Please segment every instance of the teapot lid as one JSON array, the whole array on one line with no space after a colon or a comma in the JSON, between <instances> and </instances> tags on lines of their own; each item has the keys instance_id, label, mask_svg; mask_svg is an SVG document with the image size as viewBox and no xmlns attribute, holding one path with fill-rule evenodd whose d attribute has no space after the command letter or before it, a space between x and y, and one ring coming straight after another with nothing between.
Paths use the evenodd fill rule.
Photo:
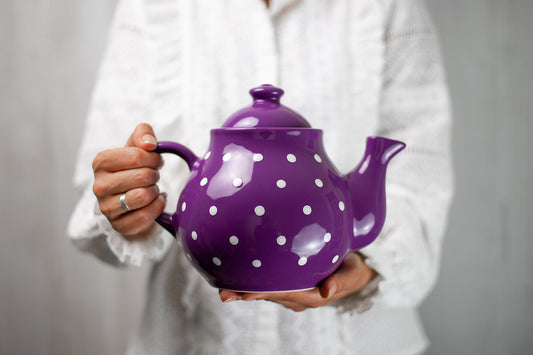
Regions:
<instances>
[{"instance_id":1,"label":"teapot lid","mask_svg":"<svg viewBox=\"0 0 533 355\"><path fill-rule=\"evenodd\" d=\"M252 88L249 92L253 98L253 104L238 111L228 117L222 126L224 128L254 128L258 127L269 128L279 127L294 128L311 128L310 124L299 114L284 105L280 104L280 99L284 92L283 90L269 84L265 84L258 87Z\"/></svg>"}]
</instances>

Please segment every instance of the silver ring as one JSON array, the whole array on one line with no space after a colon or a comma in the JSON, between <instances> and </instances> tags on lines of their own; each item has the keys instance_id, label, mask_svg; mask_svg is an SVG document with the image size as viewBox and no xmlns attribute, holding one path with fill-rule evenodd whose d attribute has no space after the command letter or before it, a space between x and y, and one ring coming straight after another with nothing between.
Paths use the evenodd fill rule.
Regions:
<instances>
[{"instance_id":1,"label":"silver ring","mask_svg":"<svg viewBox=\"0 0 533 355\"><path fill-rule=\"evenodd\" d=\"M120 203L123 210L127 212L131 210L131 209L127 204L125 200L126 196L126 193L122 193L120 196Z\"/></svg>"}]
</instances>

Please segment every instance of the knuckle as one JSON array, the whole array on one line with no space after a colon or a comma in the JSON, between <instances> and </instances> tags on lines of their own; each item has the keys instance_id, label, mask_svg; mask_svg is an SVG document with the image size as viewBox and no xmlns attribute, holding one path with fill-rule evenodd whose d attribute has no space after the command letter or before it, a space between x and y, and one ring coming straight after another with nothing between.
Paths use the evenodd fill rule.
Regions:
<instances>
[{"instance_id":1,"label":"knuckle","mask_svg":"<svg viewBox=\"0 0 533 355\"><path fill-rule=\"evenodd\" d=\"M308 308L318 308L322 306L324 304L317 302L315 302L310 304L309 303Z\"/></svg>"},{"instance_id":2,"label":"knuckle","mask_svg":"<svg viewBox=\"0 0 533 355\"><path fill-rule=\"evenodd\" d=\"M99 206L100 210L108 219L112 212L111 208L108 205L104 204L100 204Z\"/></svg>"},{"instance_id":3,"label":"knuckle","mask_svg":"<svg viewBox=\"0 0 533 355\"><path fill-rule=\"evenodd\" d=\"M158 180L159 176L158 177L158 172L154 170L146 168L141 168L143 169L138 169L135 173L135 179L137 183L141 186L146 186L154 184Z\"/></svg>"},{"instance_id":4,"label":"knuckle","mask_svg":"<svg viewBox=\"0 0 533 355\"><path fill-rule=\"evenodd\" d=\"M133 173L133 179L135 182L136 186L143 186L146 180L146 171L143 169L135 169Z\"/></svg>"},{"instance_id":5,"label":"knuckle","mask_svg":"<svg viewBox=\"0 0 533 355\"><path fill-rule=\"evenodd\" d=\"M144 185L145 179L145 171L142 169L135 169L133 172L132 180L134 181L136 187L141 187Z\"/></svg>"},{"instance_id":6,"label":"knuckle","mask_svg":"<svg viewBox=\"0 0 533 355\"><path fill-rule=\"evenodd\" d=\"M137 189L132 191L131 194L131 198L136 204L141 206L145 206L148 204L155 198L153 193L151 190L153 189L143 188L141 189Z\"/></svg>"},{"instance_id":7,"label":"knuckle","mask_svg":"<svg viewBox=\"0 0 533 355\"><path fill-rule=\"evenodd\" d=\"M146 194L144 190L142 189L134 189L136 190L132 190L128 193L129 195L129 200L134 204L142 206L144 205L145 194Z\"/></svg>"},{"instance_id":8,"label":"knuckle","mask_svg":"<svg viewBox=\"0 0 533 355\"><path fill-rule=\"evenodd\" d=\"M136 148L131 148L133 149L128 149L127 157L126 157L128 165L131 166L141 166L143 161L143 157L142 152L140 149Z\"/></svg>"},{"instance_id":9,"label":"knuckle","mask_svg":"<svg viewBox=\"0 0 533 355\"><path fill-rule=\"evenodd\" d=\"M147 225L152 223L154 219L149 211L145 211L141 212L136 220L137 223L136 223L138 230L140 230L146 227Z\"/></svg>"},{"instance_id":10,"label":"knuckle","mask_svg":"<svg viewBox=\"0 0 533 355\"><path fill-rule=\"evenodd\" d=\"M132 223L115 223L111 222L112 225L114 229L123 234L127 236L133 236L139 233L140 229L141 229L139 225L136 222Z\"/></svg>"},{"instance_id":11,"label":"knuckle","mask_svg":"<svg viewBox=\"0 0 533 355\"><path fill-rule=\"evenodd\" d=\"M152 129L151 125L145 122L141 122L143 123L138 124L136 128L137 130L141 132L152 131Z\"/></svg>"},{"instance_id":12,"label":"knuckle","mask_svg":"<svg viewBox=\"0 0 533 355\"><path fill-rule=\"evenodd\" d=\"M104 196L106 192L107 188L106 186L99 181L97 180L96 179L93 185L93 192L97 198L100 198Z\"/></svg>"},{"instance_id":13,"label":"knuckle","mask_svg":"<svg viewBox=\"0 0 533 355\"><path fill-rule=\"evenodd\" d=\"M93 160L92 164L92 168L95 172L99 170L102 165L102 163L105 159L104 154L105 153L101 152L97 154Z\"/></svg>"},{"instance_id":14,"label":"knuckle","mask_svg":"<svg viewBox=\"0 0 533 355\"><path fill-rule=\"evenodd\" d=\"M115 221L110 221L112 227L117 231L128 236L129 232L122 224L122 223Z\"/></svg>"}]
</instances>

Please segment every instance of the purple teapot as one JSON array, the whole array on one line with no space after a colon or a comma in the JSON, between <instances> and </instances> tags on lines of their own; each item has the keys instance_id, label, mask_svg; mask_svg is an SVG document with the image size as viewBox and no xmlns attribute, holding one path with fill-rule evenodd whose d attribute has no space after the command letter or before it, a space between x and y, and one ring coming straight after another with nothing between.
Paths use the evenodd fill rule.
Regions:
<instances>
[{"instance_id":1,"label":"purple teapot","mask_svg":"<svg viewBox=\"0 0 533 355\"><path fill-rule=\"evenodd\" d=\"M247 292L295 291L313 288L337 269L346 254L370 244L377 236L383 225L385 217L385 175L388 161L405 147L404 143L380 137L367 137L366 151L360 164L345 176L341 175L329 160L323 146L321 130L311 128L308 122L294 111L279 103L284 91L268 84L249 90L254 100L252 105L238 111L227 119L221 128L211 130L211 139L208 151L201 159L185 146L172 142L160 142L155 152L176 154L185 160L192 172L179 198L177 210L173 215L163 213L156 221L178 239L188 258L197 270L216 288Z\"/></svg>"}]
</instances>

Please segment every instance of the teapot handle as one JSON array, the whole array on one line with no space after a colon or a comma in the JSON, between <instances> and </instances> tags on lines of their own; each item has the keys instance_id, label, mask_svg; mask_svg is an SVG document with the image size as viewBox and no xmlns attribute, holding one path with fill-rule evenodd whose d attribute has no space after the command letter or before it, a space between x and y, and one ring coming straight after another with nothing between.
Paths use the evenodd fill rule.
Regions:
<instances>
[{"instance_id":1,"label":"teapot handle","mask_svg":"<svg viewBox=\"0 0 533 355\"><path fill-rule=\"evenodd\" d=\"M158 145L154 152L161 154L162 153L171 153L179 156L184 159L188 166L191 171L193 166L199 159L190 149L183 145L178 143L167 141L160 141ZM175 226L172 222L173 216L167 213L163 213L157 217L155 221L164 228L168 231L175 237L177 231Z\"/></svg>"}]
</instances>

